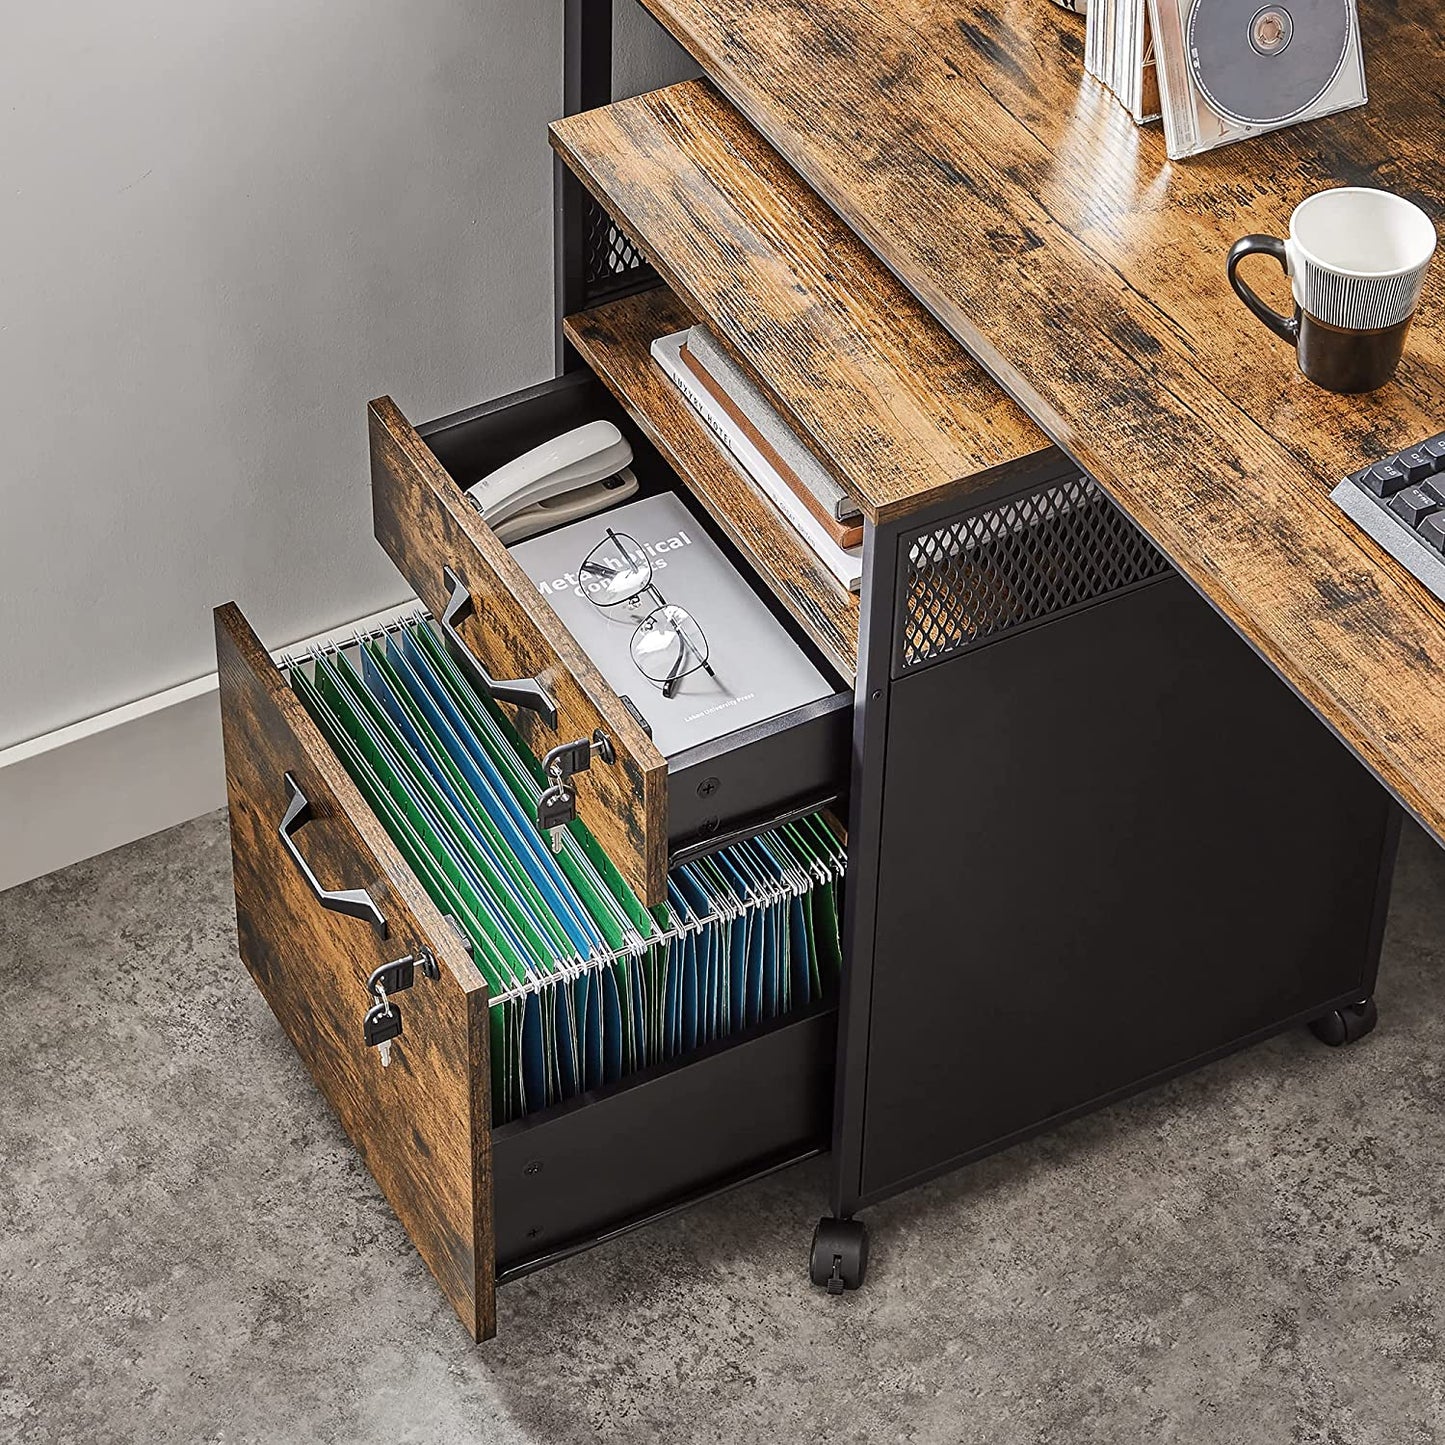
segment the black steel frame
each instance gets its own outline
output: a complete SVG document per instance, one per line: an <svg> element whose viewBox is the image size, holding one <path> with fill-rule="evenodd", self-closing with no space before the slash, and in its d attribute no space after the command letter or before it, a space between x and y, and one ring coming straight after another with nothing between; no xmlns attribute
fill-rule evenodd
<svg viewBox="0 0 1445 1445"><path fill-rule="evenodd" d="M1381 796L1381 817L1360 841L1356 864L1372 880L1356 973L1318 998L1303 984L1269 1020L1238 1035L1228 1033L1121 1086L1040 1116L977 1147L923 1160L884 1187L864 1189L865 1126L871 1070L891 1067L874 1054L872 1036L880 912L890 905L880 891L882 830L891 749L915 746L915 740L895 738L891 715L901 672L900 630L906 623L900 580L909 539L923 527L962 515L960 503L947 501L892 523L865 528L858 667L853 716L843 987L839 1003L832 1125L832 1211L840 1219L937 1174L1331 1009L1358 1001L1373 990L1401 813ZM557 357L558 375L583 365L561 337L562 317L651 283L654 275L646 268L619 278L588 271L587 230L593 200L558 160L555 204ZM565 107L568 114L605 103L611 98L613 0L565 0ZM999 504L1072 470L1063 453L1052 450L998 473L987 488L971 492L966 510L973 513ZM1048 631L1088 643L1089 628L1069 625L1095 605L1118 604L1127 592L1145 598L1157 582L1167 582L1176 595L1183 585L1171 568L1164 577L1140 577L1098 599L1031 623L1017 637ZM934 817L934 800L926 787L909 797L888 796L889 807L913 808L941 842L966 819ZM958 657L948 655L926 666L966 686ZM1358 803L1356 784L1342 771L1334 779ZM1261 827L1270 817L1263 808L1240 827ZM1014 648L1016 637L1005 635L984 645ZM1300 728L1319 726L1300 706ZM1230 630L1222 618L1213 617L1221 636ZM962 693L952 700L962 709L969 701ZM1034 820L1021 817L1018 829L1031 828ZM1355 765L1342 748L1339 764Z"/></svg>
<svg viewBox="0 0 1445 1445"><path fill-rule="evenodd" d="M891 524L865 529L865 562L851 788L849 874L833 1127L831 1209L841 1219L938 1175L1337 1008L1359 1002L1373 992L1402 812L1351 755L1331 739L1312 714L1253 653L1248 656L1256 681L1287 714L1285 726L1333 753L1320 786L1349 796L1358 806L1340 822L1343 849L1355 852L1368 894L1349 915L1361 945L1352 956L1358 967L1347 983L1305 983L1292 994L1295 1003L1246 1033L1223 1031L1208 1044L1116 1087L1031 1119L1026 1125L945 1157L921 1158L917 1168L881 1187L864 1187L865 1126L868 1107L887 1071L910 1067L905 1053L880 1056L874 1032L874 984L881 968L889 968L896 986L900 960L879 960L879 923L889 908L882 856L884 807L910 809L937 849L949 849L969 820L955 813L939 814L941 800L931 786L916 787L902 799L897 763L918 751L917 732L901 736L893 718L898 684L932 671L948 679L950 710L998 706L994 697L970 697L964 651L908 669L901 665L901 629L906 626L903 575L909 548L920 533L974 513L986 514L1078 471L1060 451L1052 450L1000 473L989 487L972 495L966 507L946 501ZM976 644L974 650L1005 649L1016 655L1020 640L1043 629L1089 647L1088 629L1071 625L1092 608L1115 606L1128 597L1186 593L1202 613L1207 610L1170 567L1157 576L1107 589L1096 598ZM940 769L968 768L968 758L949 756L949 723L938 726ZM1209 609L1207 626L1222 647L1245 647L1225 622ZM1035 834L1040 821L1025 811L1014 824L1015 845ZM1269 815L1261 810L1240 819L1241 828L1269 828ZM1042 839L1034 852L1041 866L1058 866ZM1361 818L1361 798L1366 819L1355 850L1349 829ZM1069 1070L1068 1059L1043 1058L1039 1068ZM1012 775L1024 786L1033 768ZM920 850L920 867L927 867L927 843ZM989 768L1011 766L995 756ZM1119 788L1126 795L1132 780L1123 778Z"/></svg>
<svg viewBox="0 0 1445 1445"><path fill-rule="evenodd" d="M568 116L609 102L612 89L613 0L564 0L564 50L563 113ZM562 318L584 308L587 300L584 211L588 200L585 189L559 157L554 156L554 289L556 368L558 376L583 364L562 336Z"/></svg>
<svg viewBox="0 0 1445 1445"><path fill-rule="evenodd" d="M656 285L656 274L558 156L554 158L555 355L557 375L583 365L562 334L562 319L590 306ZM612 98L613 36L613 0L564 0L564 114L570 115L605 104Z"/></svg>

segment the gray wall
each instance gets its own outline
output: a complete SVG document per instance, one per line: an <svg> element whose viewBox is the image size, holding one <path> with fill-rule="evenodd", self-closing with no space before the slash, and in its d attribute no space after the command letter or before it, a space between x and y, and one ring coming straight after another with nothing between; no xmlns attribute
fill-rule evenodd
<svg viewBox="0 0 1445 1445"><path fill-rule="evenodd" d="M613 87L615 97L621 97L641 93L673 82L692 78L700 73L689 57L635 0L614 0L614 32Z"/></svg>
<svg viewBox="0 0 1445 1445"><path fill-rule="evenodd" d="M551 168L544 130L560 108L561 0L254 0L248 4L163 0L10 7L0 58L0 408L0 748L203 674L213 667L209 611L234 596L274 647L401 601L407 590L370 535L363 403L386 390L417 420L538 380L551 372ZM637 91L689 72L650 20L619 0L619 86Z"/></svg>

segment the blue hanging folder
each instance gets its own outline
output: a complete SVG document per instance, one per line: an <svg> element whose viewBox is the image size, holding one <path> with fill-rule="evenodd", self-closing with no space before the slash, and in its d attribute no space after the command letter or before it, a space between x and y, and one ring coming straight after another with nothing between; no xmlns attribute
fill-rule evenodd
<svg viewBox="0 0 1445 1445"><path fill-rule="evenodd" d="M486 836L471 800L463 798L449 782L442 755L460 773L512 859L521 866L543 900L548 918L537 920L539 928L552 920L561 926L579 957L586 957L599 942L595 929L582 924L566 895L570 892L554 862L549 870L538 854L535 826L523 832L490 781L476 766L439 710L428 716L430 698L401 654L388 645L387 662L392 666L394 680L387 677L369 649L362 650L363 680L415 748L420 759L456 807L461 823L502 868L507 860L496 856L496 842ZM406 708L408 704L416 709L428 735ZM404 701L398 694L396 684L407 692Z"/></svg>
<svg viewBox="0 0 1445 1445"><path fill-rule="evenodd" d="M460 839L464 827L451 811L440 809L437 797L427 797L419 786L419 759L402 738L388 738L382 725L387 720L355 670L341 654L318 659L318 678L330 680L336 703L349 702L356 720L413 804L430 823L455 864L482 898L494 900L488 921L519 984L536 977L531 951L520 935L512 910L520 906L514 895L504 900L505 878L485 875L480 858L469 856ZM522 1110L542 1108L561 1097L560 1069L556 1057L555 1027L535 990L524 995L518 1048Z"/></svg>

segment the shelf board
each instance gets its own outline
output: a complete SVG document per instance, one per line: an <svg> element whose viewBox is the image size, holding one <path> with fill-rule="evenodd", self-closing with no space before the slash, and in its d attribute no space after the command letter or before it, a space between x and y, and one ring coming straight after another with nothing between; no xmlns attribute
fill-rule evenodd
<svg viewBox="0 0 1445 1445"><path fill-rule="evenodd" d="M649 355L652 340L692 325L695 317L663 286L567 318L563 326L568 340L614 394L795 619L851 685L856 676L860 599L846 591L776 508L722 451L712 434Z"/></svg>
<svg viewBox="0 0 1445 1445"><path fill-rule="evenodd" d="M999 469L1049 448L1046 438L922 306L710 85L696 80L560 120L551 127L552 142L565 161L681 297L755 378L790 423L876 523L995 478Z"/></svg>

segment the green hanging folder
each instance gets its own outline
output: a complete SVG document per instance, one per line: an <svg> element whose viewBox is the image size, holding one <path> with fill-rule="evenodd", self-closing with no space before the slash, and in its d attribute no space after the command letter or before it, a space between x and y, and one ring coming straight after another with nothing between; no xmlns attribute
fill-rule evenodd
<svg viewBox="0 0 1445 1445"><path fill-rule="evenodd" d="M486 807L436 736L428 721L412 701L405 683L386 658L379 644L366 645L367 656L390 688L397 703L425 745L435 765L447 779L448 786L460 800L469 820L483 835L491 851L501 862L514 887L529 904L531 914L545 936L552 961L577 957L577 950L556 917L551 901L543 896L533 879L515 858L512 850Z"/></svg>
<svg viewBox="0 0 1445 1445"><path fill-rule="evenodd" d="M399 773L351 708L347 694L323 659L318 659L316 678L317 691L337 715L354 750L360 753L379 778L394 806L401 810L426 847L433 862L461 894L504 972L500 991L524 982L525 972L512 947L495 921L494 909L461 866L453 850L445 845L433 822L401 780Z"/></svg>
<svg viewBox="0 0 1445 1445"><path fill-rule="evenodd" d="M348 659L338 654L329 675L342 688L374 746L385 748L388 763L402 784L421 805L430 809L434 827L442 841L471 871L511 928L523 972L519 980L552 972L556 956L544 933L518 896L518 887L507 868L485 854L462 822L456 818L454 808L419 761L409 743L373 697ZM521 871L513 861L512 868Z"/></svg>
<svg viewBox="0 0 1445 1445"><path fill-rule="evenodd" d="M472 904L442 871L405 814L353 742L316 688L300 669L292 669L292 687L417 876L424 889L441 910L455 918L472 947L472 958L494 995L510 986L506 968L474 914ZM522 1109L517 1053L509 1030L507 1011L494 1005L489 1010L489 1038L493 1062L491 1084L493 1116L500 1122L519 1116Z"/></svg>

